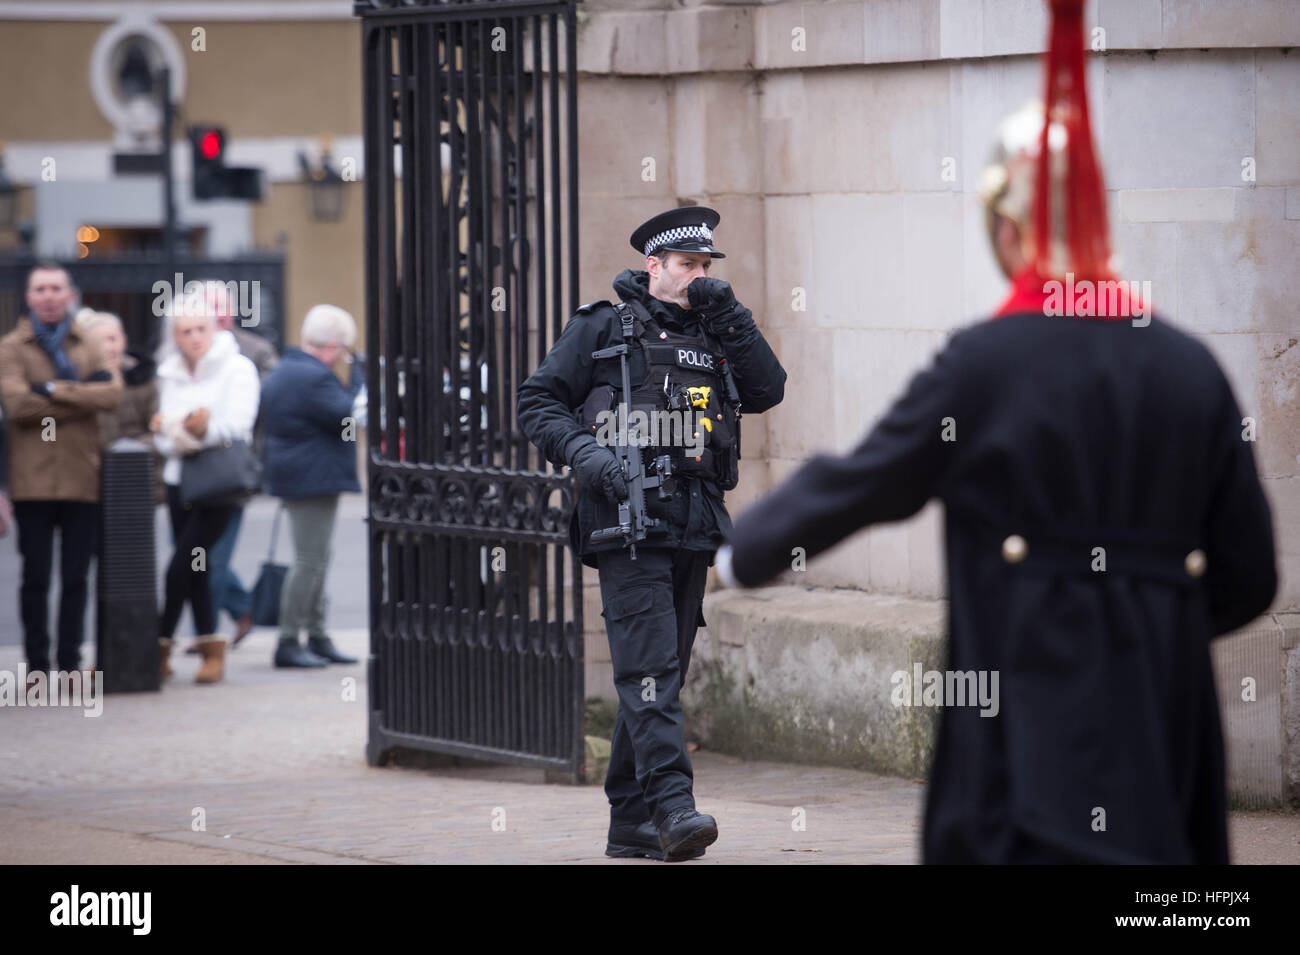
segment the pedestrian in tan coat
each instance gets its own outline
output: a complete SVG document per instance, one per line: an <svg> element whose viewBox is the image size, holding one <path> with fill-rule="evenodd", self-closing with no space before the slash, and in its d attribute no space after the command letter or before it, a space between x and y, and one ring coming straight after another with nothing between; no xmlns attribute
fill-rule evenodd
<svg viewBox="0 0 1300 955"><path fill-rule="evenodd" d="M90 561L95 552L98 523L100 440L98 413L115 409L124 392L121 376L107 368L97 345L74 328L69 309L76 295L67 272L55 263L42 263L30 271L25 294L29 312L10 333L0 339L0 399L4 403L8 425L9 482L23 566L20 588L20 608L29 671L49 670L48 600L55 528L60 534L61 575L57 660L59 671L79 670Z"/></svg>

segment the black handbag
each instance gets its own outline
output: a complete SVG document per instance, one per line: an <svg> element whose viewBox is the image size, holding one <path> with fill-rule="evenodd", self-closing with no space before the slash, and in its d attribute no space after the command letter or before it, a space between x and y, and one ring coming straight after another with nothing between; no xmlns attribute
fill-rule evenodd
<svg viewBox="0 0 1300 955"><path fill-rule="evenodd" d="M275 563L274 558L280 517L283 512L283 505L277 511L273 524L267 560L262 565L252 593L251 615L254 623L259 626L279 626L282 592L289 566Z"/></svg>
<svg viewBox="0 0 1300 955"><path fill-rule="evenodd" d="M261 488L261 465L251 444L243 440L234 440L212 448L207 448L182 458L179 492L182 504L211 506L226 505L242 505Z"/></svg>

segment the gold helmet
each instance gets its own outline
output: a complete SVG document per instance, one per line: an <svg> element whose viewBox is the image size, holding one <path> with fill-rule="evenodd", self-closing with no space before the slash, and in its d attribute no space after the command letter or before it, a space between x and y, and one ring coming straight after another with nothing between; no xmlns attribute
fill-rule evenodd
<svg viewBox="0 0 1300 955"><path fill-rule="evenodd" d="M1043 106L1040 100L1030 100L999 124L988 164L980 174L977 189L985 214L985 222L990 242L996 246L997 218L1004 217L1017 224L1022 236L1028 236L1031 229L1035 179L1035 169L1043 120Z"/></svg>
<svg viewBox="0 0 1300 955"><path fill-rule="evenodd" d="M980 187L991 238L996 242L997 216L1005 216L1019 226L1026 260L1041 278L1063 277L1069 273L1093 279L1112 275L1105 192L1092 138L1086 86L1083 29L1084 0L1047 0L1051 15L1042 104L1032 104L1013 114L1001 124L993 162L981 178Z"/></svg>

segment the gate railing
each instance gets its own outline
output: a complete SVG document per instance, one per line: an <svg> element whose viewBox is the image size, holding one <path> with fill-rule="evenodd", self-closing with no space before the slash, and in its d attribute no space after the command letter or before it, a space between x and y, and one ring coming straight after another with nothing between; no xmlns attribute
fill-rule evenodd
<svg viewBox="0 0 1300 955"><path fill-rule="evenodd" d="M368 364L371 621L369 760L378 764L393 747L408 747L581 773L583 677L581 565L568 546L567 528L574 504L572 479L552 471L514 421L518 386L542 359L576 304L577 194L575 7L573 0L469 0L459 3L355 3L363 25L366 197L366 307Z"/></svg>

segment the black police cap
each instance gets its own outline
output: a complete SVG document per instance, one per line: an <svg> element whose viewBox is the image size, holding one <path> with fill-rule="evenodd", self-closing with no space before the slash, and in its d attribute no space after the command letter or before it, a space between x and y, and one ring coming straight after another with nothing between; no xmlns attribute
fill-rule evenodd
<svg viewBox="0 0 1300 955"><path fill-rule="evenodd" d="M724 254L713 247L713 230L721 219L719 213L712 209L700 206L688 206L674 209L655 216L637 228L630 238L631 245L640 254L648 256L658 251L671 251L708 253L714 258L724 258Z"/></svg>

